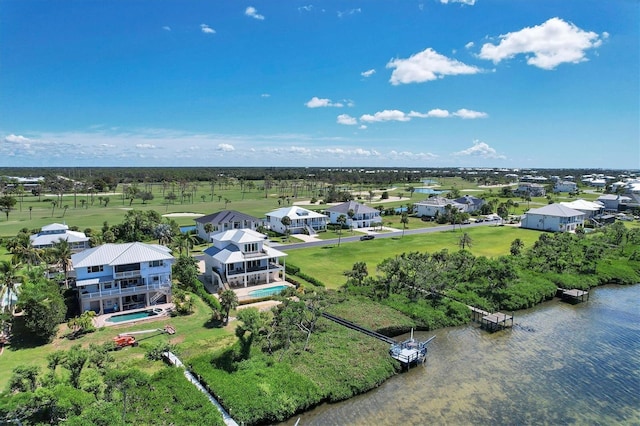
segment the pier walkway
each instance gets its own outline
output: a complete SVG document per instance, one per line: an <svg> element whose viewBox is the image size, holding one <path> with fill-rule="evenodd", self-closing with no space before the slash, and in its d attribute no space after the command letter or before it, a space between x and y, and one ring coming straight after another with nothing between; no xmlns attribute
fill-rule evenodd
<svg viewBox="0 0 640 426"><path fill-rule="evenodd" d="M323 312L322 315L325 318L335 322L348 328L358 331L371 337L373 337L383 341L389 344L397 344L398 342L391 338L380 333L365 328L345 319Z"/></svg>
<svg viewBox="0 0 640 426"><path fill-rule="evenodd" d="M586 297L586 301L590 300L589 299L589 292L587 291L576 289L566 289L558 288L558 292L559 292L562 299L565 300L576 303L583 302L585 301L585 295Z"/></svg>
<svg viewBox="0 0 640 426"><path fill-rule="evenodd" d="M472 312L473 320L480 323L482 328L484 328L490 331L495 331L504 329L513 326L513 315L508 315L500 312L491 313L469 305L467 306Z"/></svg>

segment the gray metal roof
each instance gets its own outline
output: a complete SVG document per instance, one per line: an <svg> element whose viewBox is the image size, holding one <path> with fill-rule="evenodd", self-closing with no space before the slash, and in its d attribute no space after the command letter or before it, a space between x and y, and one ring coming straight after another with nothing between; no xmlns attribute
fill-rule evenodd
<svg viewBox="0 0 640 426"><path fill-rule="evenodd" d="M349 210L353 210L355 214L378 213L378 210L360 203L353 201L349 201L326 209L327 212L334 212L339 213L348 214Z"/></svg>
<svg viewBox="0 0 640 426"><path fill-rule="evenodd" d="M72 261L74 268L104 265L108 265L112 266L160 260L174 260L174 258L170 253L170 249L163 246L138 242L118 244L106 244L72 255Z"/></svg>
<svg viewBox="0 0 640 426"><path fill-rule="evenodd" d="M255 222L259 222L259 219L249 215L233 210L224 210L219 212L200 217L194 220L197 222L205 224L208 223L215 224L213 225L224 223L234 223L246 221Z"/></svg>
<svg viewBox="0 0 640 426"><path fill-rule="evenodd" d="M553 203L540 208L534 209L529 210L526 214L533 214L550 216L563 217L569 217L582 216L586 215L582 212L562 205L557 203Z"/></svg>

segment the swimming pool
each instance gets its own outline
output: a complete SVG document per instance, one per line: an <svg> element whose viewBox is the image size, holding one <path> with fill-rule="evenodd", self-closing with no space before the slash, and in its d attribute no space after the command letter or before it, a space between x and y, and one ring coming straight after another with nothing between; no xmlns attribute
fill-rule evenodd
<svg viewBox="0 0 640 426"><path fill-rule="evenodd" d="M107 322L114 323L118 323L140 319L143 319L156 316L160 314L163 311L159 309L148 309L150 310L141 311L130 313L125 313L112 316L105 321Z"/></svg>
<svg viewBox="0 0 640 426"><path fill-rule="evenodd" d="M266 288L250 291L248 294L249 296L258 298L261 297L266 297L274 295L281 293L284 289L289 288L289 286L284 285L280 285L278 286L277 286Z"/></svg>

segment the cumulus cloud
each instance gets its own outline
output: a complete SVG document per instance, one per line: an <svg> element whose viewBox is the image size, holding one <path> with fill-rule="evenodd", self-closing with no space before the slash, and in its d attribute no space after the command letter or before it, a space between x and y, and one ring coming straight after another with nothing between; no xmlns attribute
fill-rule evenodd
<svg viewBox="0 0 640 426"><path fill-rule="evenodd" d="M460 3L466 5L472 6L475 4L475 0L440 0L440 3L443 4L456 3Z"/></svg>
<svg viewBox="0 0 640 426"><path fill-rule="evenodd" d="M360 121L369 123L373 122L394 121L408 121L411 119L404 112L397 110L383 110L376 113L372 115L368 114L365 114L360 117Z"/></svg>
<svg viewBox="0 0 640 426"><path fill-rule="evenodd" d="M18 144L29 144L33 141L32 140L28 138L21 135L10 134L5 137L4 140L6 142Z"/></svg>
<svg viewBox="0 0 640 426"><path fill-rule="evenodd" d="M418 83L435 80L450 75L473 74L479 73L481 70L477 67L468 65L440 54L428 47L424 51L417 53L406 59L394 59L388 62L386 68L394 68L390 80L391 84L396 85L414 83Z"/></svg>
<svg viewBox="0 0 640 426"><path fill-rule="evenodd" d="M230 152L235 151L235 147L233 145L226 143L221 143L217 145L217 149L220 151L226 152Z"/></svg>
<svg viewBox="0 0 640 426"><path fill-rule="evenodd" d="M432 109L426 113L422 113L414 111L411 111L408 115L410 116L408 117L423 118L446 118L451 116L451 115L448 110L440 109Z"/></svg>
<svg viewBox="0 0 640 426"><path fill-rule="evenodd" d="M206 34L215 34L216 32L214 29L210 27L206 24L201 24L200 27L201 27L201 31Z"/></svg>
<svg viewBox="0 0 640 426"><path fill-rule="evenodd" d="M465 44L465 48L468 49L472 48L475 45L473 41L472 41Z"/></svg>
<svg viewBox="0 0 640 426"><path fill-rule="evenodd" d="M268 93L264 93L260 95L262 96L260 97L265 98L269 98L271 95Z"/></svg>
<svg viewBox="0 0 640 426"><path fill-rule="evenodd" d="M157 148L156 145L145 143L141 143L143 144L136 144L135 147L139 149L155 149Z"/></svg>
<svg viewBox="0 0 640 426"><path fill-rule="evenodd" d="M171 27L167 26L163 26L162 29L166 31L171 31Z"/></svg>
<svg viewBox="0 0 640 426"><path fill-rule="evenodd" d="M341 107L345 106L342 103L338 102L334 103L329 99L323 98L319 98L314 96L312 99L305 103L305 104L308 108L331 107Z"/></svg>
<svg viewBox="0 0 640 426"><path fill-rule="evenodd" d="M430 153L421 153L423 152L416 153L409 151L397 151L393 150L388 153L386 157L392 160L401 160L405 161L412 160L429 160L434 159L438 157L437 155Z"/></svg>
<svg viewBox="0 0 640 426"><path fill-rule="evenodd" d="M486 143L478 140L473 140L473 146L467 149L455 153L452 155L459 156L468 156L479 157L487 159L506 159L505 155L498 154L496 150L492 148Z"/></svg>
<svg viewBox="0 0 640 426"><path fill-rule="evenodd" d="M519 31L498 36L501 41L496 45L489 43L483 45L479 54L480 58L492 61L496 64L503 60L512 58L519 54L527 54L527 64L547 70L551 70L563 63L578 63L588 60L585 56L587 50L599 47L608 36L606 32L600 36L594 32L584 31L572 23L566 22L560 18L554 17L539 25L532 27L526 27Z"/></svg>
<svg viewBox="0 0 640 426"><path fill-rule="evenodd" d="M255 7L250 6L248 7L247 7L244 14L255 19L262 20L266 19L265 18L263 15L259 14L258 13Z"/></svg>
<svg viewBox="0 0 640 426"><path fill-rule="evenodd" d="M375 73L376 72L375 69L369 69L369 70L362 72L361 71L361 76L365 77L365 78L369 77Z"/></svg>
<svg viewBox="0 0 640 426"><path fill-rule="evenodd" d="M338 124L349 125L356 125L357 123L357 119L347 114L342 114L337 117L337 122Z"/></svg>
<svg viewBox="0 0 640 426"><path fill-rule="evenodd" d="M345 16L353 15L359 13L361 13L361 8L353 8L355 9L351 9L343 11L338 11L337 14L338 18L341 18Z"/></svg>
<svg viewBox="0 0 640 426"><path fill-rule="evenodd" d="M466 109L460 109L452 114L455 116L464 119L468 119L487 118L488 114L484 112L475 111Z"/></svg>
<svg viewBox="0 0 640 426"><path fill-rule="evenodd" d="M313 5L304 5L306 6L302 6L298 7L298 11L303 12L311 12L309 11L313 10Z"/></svg>

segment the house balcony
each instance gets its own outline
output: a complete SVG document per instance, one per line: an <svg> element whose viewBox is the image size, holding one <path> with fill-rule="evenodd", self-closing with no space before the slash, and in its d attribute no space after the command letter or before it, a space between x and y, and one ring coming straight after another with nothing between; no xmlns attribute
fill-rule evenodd
<svg viewBox="0 0 640 426"><path fill-rule="evenodd" d="M126 278L130 278L137 277L141 276L141 271L139 270L134 270L132 271L118 272L114 273L114 278L119 279Z"/></svg>
<svg viewBox="0 0 640 426"><path fill-rule="evenodd" d="M95 300L107 297L121 296L142 293L147 293L152 291L167 290L171 290L171 281L167 279L167 280L155 283L144 285L140 285L123 288L117 288L105 290L100 290L91 292L86 290L80 290L80 298L83 300Z"/></svg>
<svg viewBox="0 0 640 426"><path fill-rule="evenodd" d="M267 266L263 266L247 268L246 269L240 268L232 269L227 271L227 276L241 275L241 274L258 272L262 271L283 269L283 265L274 263L271 263Z"/></svg>

